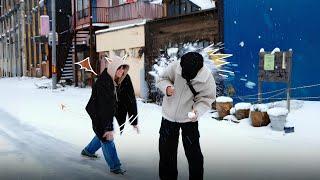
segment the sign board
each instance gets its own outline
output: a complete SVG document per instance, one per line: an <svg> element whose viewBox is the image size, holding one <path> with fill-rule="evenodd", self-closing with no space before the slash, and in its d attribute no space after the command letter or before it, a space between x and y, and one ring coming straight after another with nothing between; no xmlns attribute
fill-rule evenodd
<svg viewBox="0 0 320 180"><path fill-rule="evenodd" d="M275 56L274 54L265 54L264 57L264 70L266 71L270 71L272 70L273 72L274 68Z"/></svg>
<svg viewBox="0 0 320 180"><path fill-rule="evenodd" d="M48 35L50 30L49 17L48 15L41 15L40 18L40 26L41 24L40 29L40 35L42 36L44 36Z"/></svg>
<svg viewBox="0 0 320 180"><path fill-rule="evenodd" d="M52 32L50 32L49 35L48 39L50 47L52 44L52 38L53 40L52 36ZM58 45L58 34L56 31L56 45Z"/></svg>
<svg viewBox="0 0 320 180"><path fill-rule="evenodd" d="M263 81L270 82L283 82L287 84L287 109L290 110L290 96L291 90L290 92L291 82L292 60L292 51L290 50L291 51L281 52L274 52L276 53L272 54L269 52L260 52L259 54L259 58L258 91L258 95L259 103L262 103L262 83Z"/></svg>
<svg viewBox="0 0 320 180"><path fill-rule="evenodd" d="M47 37L45 36L34 36L33 39L35 43L47 43L48 41Z"/></svg>
<svg viewBox="0 0 320 180"><path fill-rule="evenodd" d="M266 52L261 52L259 55L259 79L260 81L279 82L288 82L289 78L289 75L291 72L292 51L288 51L286 52L276 52L275 54L271 54Z"/></svg>

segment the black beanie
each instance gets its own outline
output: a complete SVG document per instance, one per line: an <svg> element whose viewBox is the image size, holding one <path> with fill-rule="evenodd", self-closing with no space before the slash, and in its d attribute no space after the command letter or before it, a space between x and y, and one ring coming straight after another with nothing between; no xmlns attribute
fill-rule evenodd
<svg viewBox="0 0 320 180"><path fill-rule="evenodd" d="M180 64L182 69L182 77L188 81L189 81L195 78L198 72L203 66L203 59L202 55L196 52L188 52L181 57L181 60Z"/></svg>

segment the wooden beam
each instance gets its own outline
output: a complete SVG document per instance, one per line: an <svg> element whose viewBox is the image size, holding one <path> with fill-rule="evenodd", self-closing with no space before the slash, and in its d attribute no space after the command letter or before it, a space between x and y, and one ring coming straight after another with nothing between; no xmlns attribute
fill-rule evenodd
<svg viewBox="0 0 320 180"><path fill-rule="evenodd" d="M49 44L47 43L45 43L45 52L47 65L46 66L48 74L47 74L50 79L52 77L51 64L50 66L49 55ZM48 7L44 6L44 15L47 15L47 8Z"/></svg>
<svg viewBox="0 0 320 180"><path fill-rule="evenodd" d="M32 40L33 48L33 58L34 66L32 67L36 68L37 66L37 57L36 59L37 54L36 43L35 44L34 40ZM35 17L36 19L35 13L32 13L32 32L33 32L32 36L34 37L36 34L36 26ZM33 9L34 5L34 0L32 0L32 4L31 9Z"/></svg>
<svg viewBox="0 0 320 180"><path fill-rule="evenodd" d="M41 43L39 43L39 50L38 48L39 54L39 60L40 66L41 68L42 60L42 54L41 47ZM38 24L37 22L38 26L38 35L40 35L40 25L41 27L40 22L40 7L38 10Z"/></svg>
<svg viewBox="0 0 320 180"><path fill-rule="evenodd" d="M27 20L28 24L28 38L27 36L28 40L27 38L28 44L28 51L29 59L28 63L29 62L28 66L29 72L30 77L31 75L31 67L30 69L33 60L32 59L32 51L31 36L32 32L31 31L32 27L31 29L31 25L30 23L32 22L29 22L29 13L28 16ZM27 12L30 12L30 0L26 2L28 3L27 6Z"/></svg>

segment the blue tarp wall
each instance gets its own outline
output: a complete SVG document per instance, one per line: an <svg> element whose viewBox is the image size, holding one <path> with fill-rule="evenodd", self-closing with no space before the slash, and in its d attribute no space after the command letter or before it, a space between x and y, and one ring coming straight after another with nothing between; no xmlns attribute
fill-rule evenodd
<svg viewBox="0 0 320 180"><path fill-rule="evenodd" d="M258 94L258 63L259 59L258 54L261 47L268 51L272 51L276 46L284 51L291 49L293 50L293 60L292 87L298 87L308 85L320 84L320 13L320 0L224 0L224 30L225 52L233 54L233 57L228 60L234 65L229 65L225 68L236 73L234 76L230 76L225 82L225 86L232 85L236 91L235 100L239 96ZM292 97L297 97L301 99L304 97L315 97L320 96L320 85L315 87L292 90ZM263 92L267 92L287 87L281 83L263 83ZM320 98L309 98L305 100L320 100ZM275 94L266 94L264 98L270 97ZM282 95L273 98L283 98L286 96ZM246 99L244 100L254 102L254 99Z"/></svg>

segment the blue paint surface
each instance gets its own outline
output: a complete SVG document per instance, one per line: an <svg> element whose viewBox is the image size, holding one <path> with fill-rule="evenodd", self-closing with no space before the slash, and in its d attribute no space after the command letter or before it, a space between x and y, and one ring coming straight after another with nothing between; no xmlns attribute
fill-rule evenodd
<svg viewBox="0 0 320 180"><path fill-rule="evenodd" d="M284 51L291 49L293 50L293 60L292 87L296 87L320 83L320 17L319 13L320 1L316 0L245 0L224 0L224 31L225 51L234 55L229 61L239 66L229 66L224 68L235 72L235 76L228 79L225 83L226 86L231 85L236 89L236 97L258 93L258 54L261 47L268 51L272 51L276 46ZM296 90L292 90L292 97L320 96L320 86L316 87ZM287 87L282 83L263 83L263 90L265 92ZM249 88L244 85L248 80L256 84L253 88ZM244 46L238 45L244 41ZM320 100L319 98L308 100ZM286 97L283 95L276 98ZM271 96L267 94L265 97Z"/></svg>

